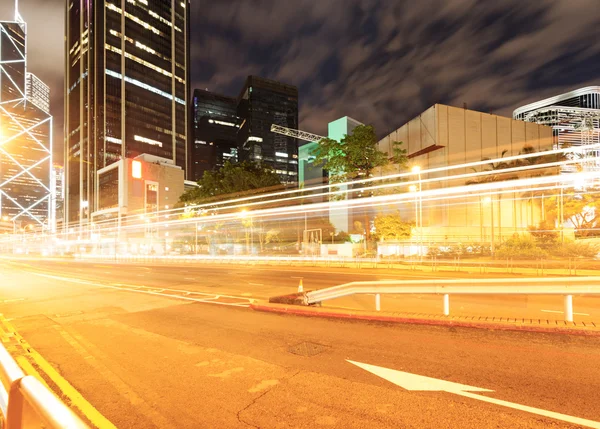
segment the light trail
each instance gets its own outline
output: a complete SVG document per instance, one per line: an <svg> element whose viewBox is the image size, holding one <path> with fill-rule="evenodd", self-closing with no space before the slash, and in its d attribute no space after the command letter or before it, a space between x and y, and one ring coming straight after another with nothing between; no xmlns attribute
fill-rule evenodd
<svg viewBox="0 0 600 429"><path fill-rule="evenodd" d="M407 186L412 184L456 180L460 178L472 178L497 175L507 173L549 168L573 164L578 164L583 160L577 159L541 164L534 164L526 166L511 167L507 169L483 171L451 176L444 178L427 178L420 181L416 180L411 180L404 182L390 183L364 188L333 191L330 189L366 183L415 177L415 173L407 172L333 184L321 185L303 189L296 189L227 200L188 206L182 209L171 209L158 212L159 215L176 215L187 210L210 210L243 208L247 206L255 206L270 203L274 203L329 196L342 195L395 187L400 183ZM582 149L575 147L557 149L485 160L434 168L420 171L422 176L458 169L464 169L495 164L559 154L579 153ZM271 200L267 198L289 195L310 192L310 194L287 198ZM587 145L585 150L600 148L600 144ZM600 157L587 157L586 161L600 160ZM329 192L315 193L313 192L329 188ZM252 203L250 202L259 199L267 199L267 201ZM105 222L110 223L111 219Z"/></svg>

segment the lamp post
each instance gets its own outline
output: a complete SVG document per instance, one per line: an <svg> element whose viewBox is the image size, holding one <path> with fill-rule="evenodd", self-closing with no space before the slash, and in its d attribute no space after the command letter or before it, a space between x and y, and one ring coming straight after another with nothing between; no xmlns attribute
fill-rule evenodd
<svg viewBox="0 0 600 429"><path fill-rule="evenodd" d="M417 198L418 196L419 220L419 257L422 262L423 251L422 246L423 248L423 224L422 201L422 189L421 166L413 166L411 170L414 174L417 174L418 178L418 193Z"/></svg>
<svg viewBox="0 0 600 429"><path fill-rule="evenodd" d="M195 250L194 252L196 256L198 253L198 234L199 226L197 222L196 221L195 228Z"/></svg>
<svg viewBox="0 0 600 429"><path fill-rule="evenodd" d="M417 187L416 185L413 185L409 186L409 192L414 193L415 195L414 205L415 211L415 226L417 229L419 225L418 214L418 200Z"/></svg>
<svg viewBox="0 0 600 429"><path fill-rule="evenodd" d="M494 237L495 233L494 228L494 215L493 200L491 196L487 196L483 199L483 203L489 203L490 205L491 221L491 233L490 252L492 257L493 257L495 252L494 241Z"/></svg>
<svg viewBox="0 0 600 429"><path fill-rule="evenodd" d="M243 225L245 229L246 247L246 253L250 255L250 236L252 233L252 220L253 219L249 218L250 222L250 235L248 232L248 227L247 222L244 220L249 217L248 212L245 208L240 212L239 216L242 220L242 225Z"/></svg>

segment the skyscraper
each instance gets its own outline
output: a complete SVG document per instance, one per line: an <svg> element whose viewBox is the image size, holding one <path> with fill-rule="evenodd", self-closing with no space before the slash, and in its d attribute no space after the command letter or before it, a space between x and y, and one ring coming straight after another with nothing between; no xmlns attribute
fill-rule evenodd
<svg viewBox="0 0 600 429"><path fill-rule="evenodd" d="M51 205L53 192L51 184L52 150L52 118L49 114L48 88L43 82L27 72L26 44L27 26L16 9L14 22L0 22L0 218L11 220L14 226L29 226L51 230L54 226Z"/></svg>
<svg viewBox="0 0 600 429"><path fill-rule="evenodd" d="M195 90L192 104L194 136L191 179L198 181L205 171L217 169L227 161L251 161L272 168L277 173L284 184L296 184L298 180L298 146L295 138L271 132L271 126L275 124L294 129L298 129L298 89L294 86L255 76L248 76L242 90L237 98L230 97L203 90Z"/></svg>
<svg viewBox="0 0 600 429"><path fill-rule="evenodd" d="M187 135L188 131L189 37L189 0L68 0L66 9L65 138L65 211L68 222L88 223L98 204L96 192L97 171L123 158L132 158L144 153L168 159L185 170L188 164Z"/></svg>
<svg viewBox="0 0 600 429"><path fill-rule="evenodd" d="M271 132L271 125L275 124L294 129L298 129L298 89L294 86L255 76L248 76L244 86L238 98L238 115L242 120L238 136L238 154L241 160L252 160L273 168L280 176L282 183L298 183L298 148L296 139Z"/></svg>
<svg viewBox="0 0 600 429"><path fill-rule="evenodd" d="M202 178L204 172L219 168L227 161L237 162L237 135L240 125L240 119L237 115L237 99L204 90L195 89L192 99L193 129L192 162L192 172L191 179L197 181Z"/></svg>

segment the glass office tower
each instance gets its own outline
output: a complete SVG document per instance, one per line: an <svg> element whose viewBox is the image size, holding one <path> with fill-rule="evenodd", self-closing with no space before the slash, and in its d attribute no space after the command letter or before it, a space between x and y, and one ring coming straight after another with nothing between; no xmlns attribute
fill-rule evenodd
<svg viewBox="0 0 600 429"><path fill-rule="evenodd" d="M186 170L189 163L187 145L188 124L189 44L189 0L68 0L66 13L65 102L65 215L68 223L88 224L92 212L97 209L98 202L95 193L97 171L123 158L132 158L144 153L168 159Z"/></svg>
<svg viewBox="0 0 600 429"><path fill-rule="evenodd" d="M295 184L298 180L298 148L296 139L271 132L271 125L275 124L294 129L298 129L298 89L294 86L255 76L248 76L238 99L238 116L243 119L238 134L238 154L241 160L252 160L273 168L279 175L283 184Z"/></svg>
<svg viewBox="0 0 600 429"><path fill-rule="evenodd" d="M51 184L52 150L52 117L48 114L47 95L47 87L43 82L27 72L26 41L26 24L16 10L14 22L0 22L0 220L12 223L13 231L28 227L45 230L53 230L54 224L51 207L53 191Z"/></svg>
<svg viewBox="0 0 600 429"><path fill-rule="evenodd" d="M193 130L194 139L192 153L192 165L191 180L197 181L201 179L205 171L217 170L227 162L238 162L237 151L237 135L240 125L240 119L237 115L237 99L204 90L195 89L192 100Z"/></svg>

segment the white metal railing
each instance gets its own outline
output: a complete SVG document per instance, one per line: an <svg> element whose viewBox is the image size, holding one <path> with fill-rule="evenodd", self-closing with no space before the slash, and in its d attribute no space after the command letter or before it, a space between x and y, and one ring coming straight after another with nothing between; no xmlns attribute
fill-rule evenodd
<svg viewBox="0 0 600 429"><path fill-rule="evenodd" d="M426 294L443 295L443 312L447 317L450 313L450 295L562 295L564 299L564 309L565 321L573 322L573 295L600 295L600 277L559 277L555 278L528 278L516 279L512 278L494 279L419 280L413 281L375 281L353 282L305 293L308 305L332 299L358 294L375 294L376 311L380 311L381 294Z"/></svg>
<svg viewBox="0 0 600 429"><path fill-rule="evenodd" d="M2 415L2 427L8 429L38 428L42 427L52 429L89 429L87 425L82 421L45 386L33 376L24 374L7 350L0 343L0 408Z"/></svg>

